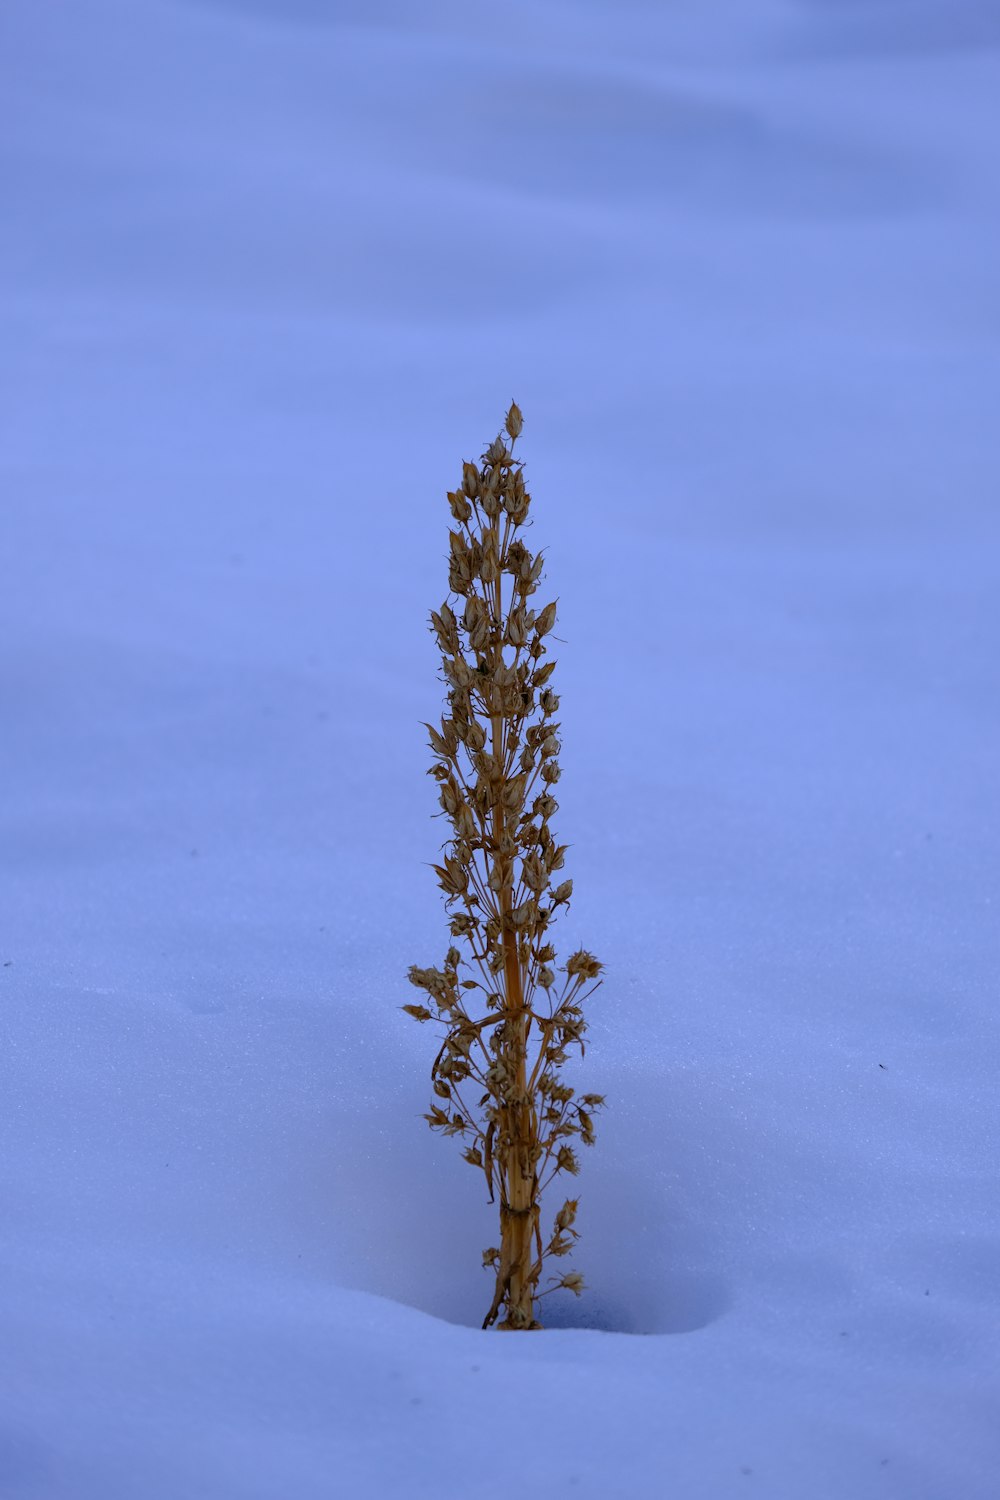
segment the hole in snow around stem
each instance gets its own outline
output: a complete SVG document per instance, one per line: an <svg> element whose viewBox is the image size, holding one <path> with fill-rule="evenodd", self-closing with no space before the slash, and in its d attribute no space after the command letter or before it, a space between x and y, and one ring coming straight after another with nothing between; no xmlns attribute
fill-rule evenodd
<svg viewBox="0 0 1000 1500"><path fill-rule="evenodd" d="M729 1306L730 1300L724 1280L707 1271L703 1274L688 1273L671 1276L654 1297L617 1296L612 1288L602 1287L587 1291L578 1299L568 1294L557 1293L542 1302L542 1320L547 1329L590 1329L596 1331L638 1335L657 1335L691 1333L708 1326L719 1318Z"/></svg>

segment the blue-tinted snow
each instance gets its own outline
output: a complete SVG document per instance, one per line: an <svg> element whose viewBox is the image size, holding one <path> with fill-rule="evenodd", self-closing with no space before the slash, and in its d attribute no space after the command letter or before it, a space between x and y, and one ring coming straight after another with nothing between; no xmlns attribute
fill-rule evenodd
<svg viewBox="0 0 1000 1500"><path fill-rule="evenodd" d="M0 25L3 488L0 691L3 1147L0 1493L21 1500L283 1500L508 1496L986 1500L996 1494L1000 1238L996 1182L1000 571L996 444L999 53L995 6L961 0L432 4L235 0L7 0ZM578 894L559 941L589 944L607 961L583 1077L611 1103L580 1183L584 1300L552 1305L546 1334L519 1340L477 1331L490 1293L478 1253L495 1235L479 1178L423 1127L431 1038L401 1015L407 964L439 960L446 932L428 861L440 838L419 725L441 701L425 612L442 598L446 488L492 436L512 395L527 416L523 447L559 614L565 747L560 819Z"/></svg>

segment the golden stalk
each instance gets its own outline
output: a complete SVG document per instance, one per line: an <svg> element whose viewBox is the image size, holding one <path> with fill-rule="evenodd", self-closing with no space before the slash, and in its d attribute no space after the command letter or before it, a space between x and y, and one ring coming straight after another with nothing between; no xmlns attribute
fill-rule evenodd
<svg viewBox="0 0 1000 1500"><path fill-rule="evenodd" d="M430 618L442 655L449 707L439 730L427 724L441 806L454 830L435 869L451 915L450 932L468 951L450 945L442 969L411 967L408 978L434 1005L402 1007L421 1022L437 1018L446 1031L431 1073L436 1102L425 1117L433 1129L468 1140L464 1158L486 1175L491 1201L499 1197L500 1243L483 1254L495 1274L494 1296L483 1326L520 1330L537 1328L538 1285L546 1256L566 1255L576 1240L576 1199L564 1202L547 1243L541 1232L540 1191L557 1174L579 1170L571 1139L593 1144L593 1112L604 1103L602 1095L577 1096L558 1076L572 1046L583 1050L583 1001L597 986L602 965L585 949L570 955L559 994L547 930L572 894L572 881L552 882L566 855L551 833L550 819L558 807L552 791L559 778L558 698L548 685L554 662L541 663L557 613L554 601L538 612L527 606L542 574L542 555L533 556L518 535L532 503L513 449L523 423L520 410L512 403L504 429L476 464L465 463L460 487L447 496L456 528L449 533L449 599ZM488 1015L473 1021L466 1010L466 995L483 994ZM484 1090L476 1113L465 1106L460 1088L468 1083ZM582 1290L580 1275L570 1271L546 1290ZM473 965L480 978L459 976Z"/></svg>

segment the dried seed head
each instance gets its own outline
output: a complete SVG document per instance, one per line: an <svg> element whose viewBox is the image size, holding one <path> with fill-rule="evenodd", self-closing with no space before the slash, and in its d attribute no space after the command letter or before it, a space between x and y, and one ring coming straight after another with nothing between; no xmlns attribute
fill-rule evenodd
<svg viewBox="0 0 1000 1500"><path fill-rule="evenodd" d="M515 527L522 524L526 518L530 507L530 496L524 488L520 473L514 476L515 481L512 490L505 499L505 509Z"/></svg>
<svg viewBox="0 0 1000 1500"><path fill-rule="evenodd" d="M523 608L517 607L511 611L507 624L506 639L507 643L518 650L526 644L528 639L528 631Z"/></svg>
<svg viewBox="0 0 1000 1500"><path fill-rule="evenodd" d="M431 610L431 624L438 641L440 649L445 653L456 653L459 649L459 642L455 618L448 606L444 604L440 613Z"/></svg>
<svg viewBox="0 0 1000 1500"><path fill-rule="evenodd" d="M530 554L522 541L517 538L510 542L505 555L505 570L516 579L520 576L521 568L527 558L530 565Z"/></svg>
<svg viewBox="0 0 1000 1500"><path fill-rule="evenodd" d="M557 846L551 840L551 835L549 835L550 842L545 852L545 859L546 869L550 872L563 868L565 861L565 855L568 845Z"/></svg>
<svg viewBox="0 0 1000 1500"><path fill-rule="evenodd" d="M462 800L457 787L454 783L445 783L442 787L439 798L440 804L445 812L453 817L462 805Z"/></svg>
<svg viewBox="0 0 1000 1500"><path fill-rule="evenodd" d="M514 928L522 928L528 925L533 919L536 909L534 898L529 898L510 912L510 918Z"/></svg>
<svg viewBox="0 0 1000 1500"><path fill-rule="evenodd" d="M501 796L502 806L509 811L519 811L523 804L526 780L526 776L522 773L508 781L504 787Z"/></svg>
<svg viewBox="0 0 1000 1500"><path fill-rule="evenodd" d="M549 686L554 667L542 639L556 626L556 601L537 611L528 607L543 570L543 557L528 550L518 533L531 505L521 464L511 454L523 426L522 413L512 402L501 433L483 454L481 465L464 463L460 487L447 495L452 520L447 557L453 609L446 602L430 621L441 652L449 706L440 728L427 726L435 761L430 769L451 835L434 870L446 898L450 934L462 947L450 947L441 969L410 969L410 981L425 991L426 1005L407 1007L416 1018L444 1021L446 1035L432 1069L433 1101L427 1123L445 1135L466 1135L465 1159L486 1173L491 1193L513 1173L535 1183L529 1212L538 1217L537 1184L556 1171L575 1173L578 1163L567 1138L593 1141L592 1115L602 1096L585 1096L578 1102L558 1075L572 1045L583 1046L585 981L600 974L600 963L582 948L566 964L566 984L556 988L556 954L545 933L572 894L572 881L550 885L566 854L550 832L549 820L559 807L550 791L559 778L558 699ZM497 1299L488 1323L503 1306L506 1327L531 1326L530 1306L545 1255L566 1256L575 1242L575 1200L568 1200L527 1276L528 1302L517 1307L510 1299L509 1209L501 1248L489 1248L483 1259L497 1273ZM457 1090L466 1079L480 1097L478 1116L470 1116ZM476 989L485 1005L485 1018L473 1023L465 1006ZM574 1272L557 1284L578 1292L583 1282ZM520 968L522 989L510 991L513 958ZM541 782L528 809L524 797L537 776ZM460 978L463 963L475 965L477 978ZM524 1084L545 1070L530 1092Z"/></svg>
<svg viewBox="0 0 1000 1500"><path fill-rule="evenodd" d="M484 511L488 518L492 520L496 518L500 511L501 507L501 501L498 495L487 492L481 503Z"/></svg>
<svg viewBox="0 0 1000 1500"><path fill-rule="evenodd" d="M467 631L473 629L478 621L486 612L486 607L481 597L476 594L469 594L462 616L464 626Z"/></svg>
<svg viewBox="0 0 1000 1500"><path fill-rule="evenodd" d="M578 1200L567 1200L557 1214L554 1221L557 1230L564 1231L572 1227L575 1221L578 1205Z"/></svg>
<svg viewBox="0 0 1000 1500"><path fill-rule="evenodd" d="M460 491L448 492L447 497L453 518L461 523L467 522L472 514L472 509L464 494Z"/></svg>
<svg viewBox="0 0 1000 1500"><path fill-rule="evenodd" d="M550 602L540 613L536 621L536 633L540 637L549 633L555 624L557 607L556 602Z"/></svg>
<svg viewBox="0 0 1000 1500"><path fill-rule="evenodd" d="M474 674L462 654L458 654L452 659L446 657L443 667L446 678L456 687L462 689L468 688L473 682Z"/></svg>
<svg viewBox="0 0 1000 1500"><path fill-rule="evenodd" d="M585 950L581 949L572 954L565 967L567 974L571 976L579 975L584 978L594 978L601 973L603 966L592 954Z"/></svg>
<svg viewBox="0 0 1000 1500"><path fill-rule="evenodd" d="M479 832L475 817L468 804L462 801L455 817L456 830L463 839L470 843L475 841Z"/></svg>

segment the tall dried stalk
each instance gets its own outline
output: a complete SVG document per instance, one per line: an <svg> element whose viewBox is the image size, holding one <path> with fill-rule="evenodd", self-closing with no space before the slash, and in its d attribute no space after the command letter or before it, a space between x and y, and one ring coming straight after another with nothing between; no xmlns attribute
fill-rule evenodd
<svg viewBox="0 0 1000 1500"><path fill-rule="evenodd" d="M450 914L450 934L465 947L450 946L441 969L412 967L408 978L432 1003L402 1007L421 1022L436 1019L446 1028L431 1074L436 1101L426 1117L432 1129L466 1140L465 1160L485 1174L491 1201L499 1199L500 1245L484 1251L484 1265L495 1269L495 1294L483 1325L514 1329L538 1329L537 1300L557 1288L583 1289L580 1274L567 1271L542 1293L537 1289L546 1256L566 1256L577 1238L575 1198L562 1204L547 1241L541 1230L540 1195L554 1176L579 1171L572 1138L593 1144L593 1112L605 1102L599 1094L576 1095L558 1076L572 1046L584 1051L583 1001L598 987L601 963L581 948L556 972L547 931L572 894L572 880L551 881L564 864L566 846L557 844L550 828L559 776L558 699L549 684L555 662L541 663L557 615L554 601L537 612L527 606L542 573L543 557L532 555L519 535L532 504L513 447L523 425L520 410L512 403L504 428L478 465L465 463L460 487L447 495L455 527L450 533L449 598L430 618L443 658L448 708L439 730L427 724L442 808L454 831L435 870ZM474 1109L464 1097L483 1090Z"/></svg>

